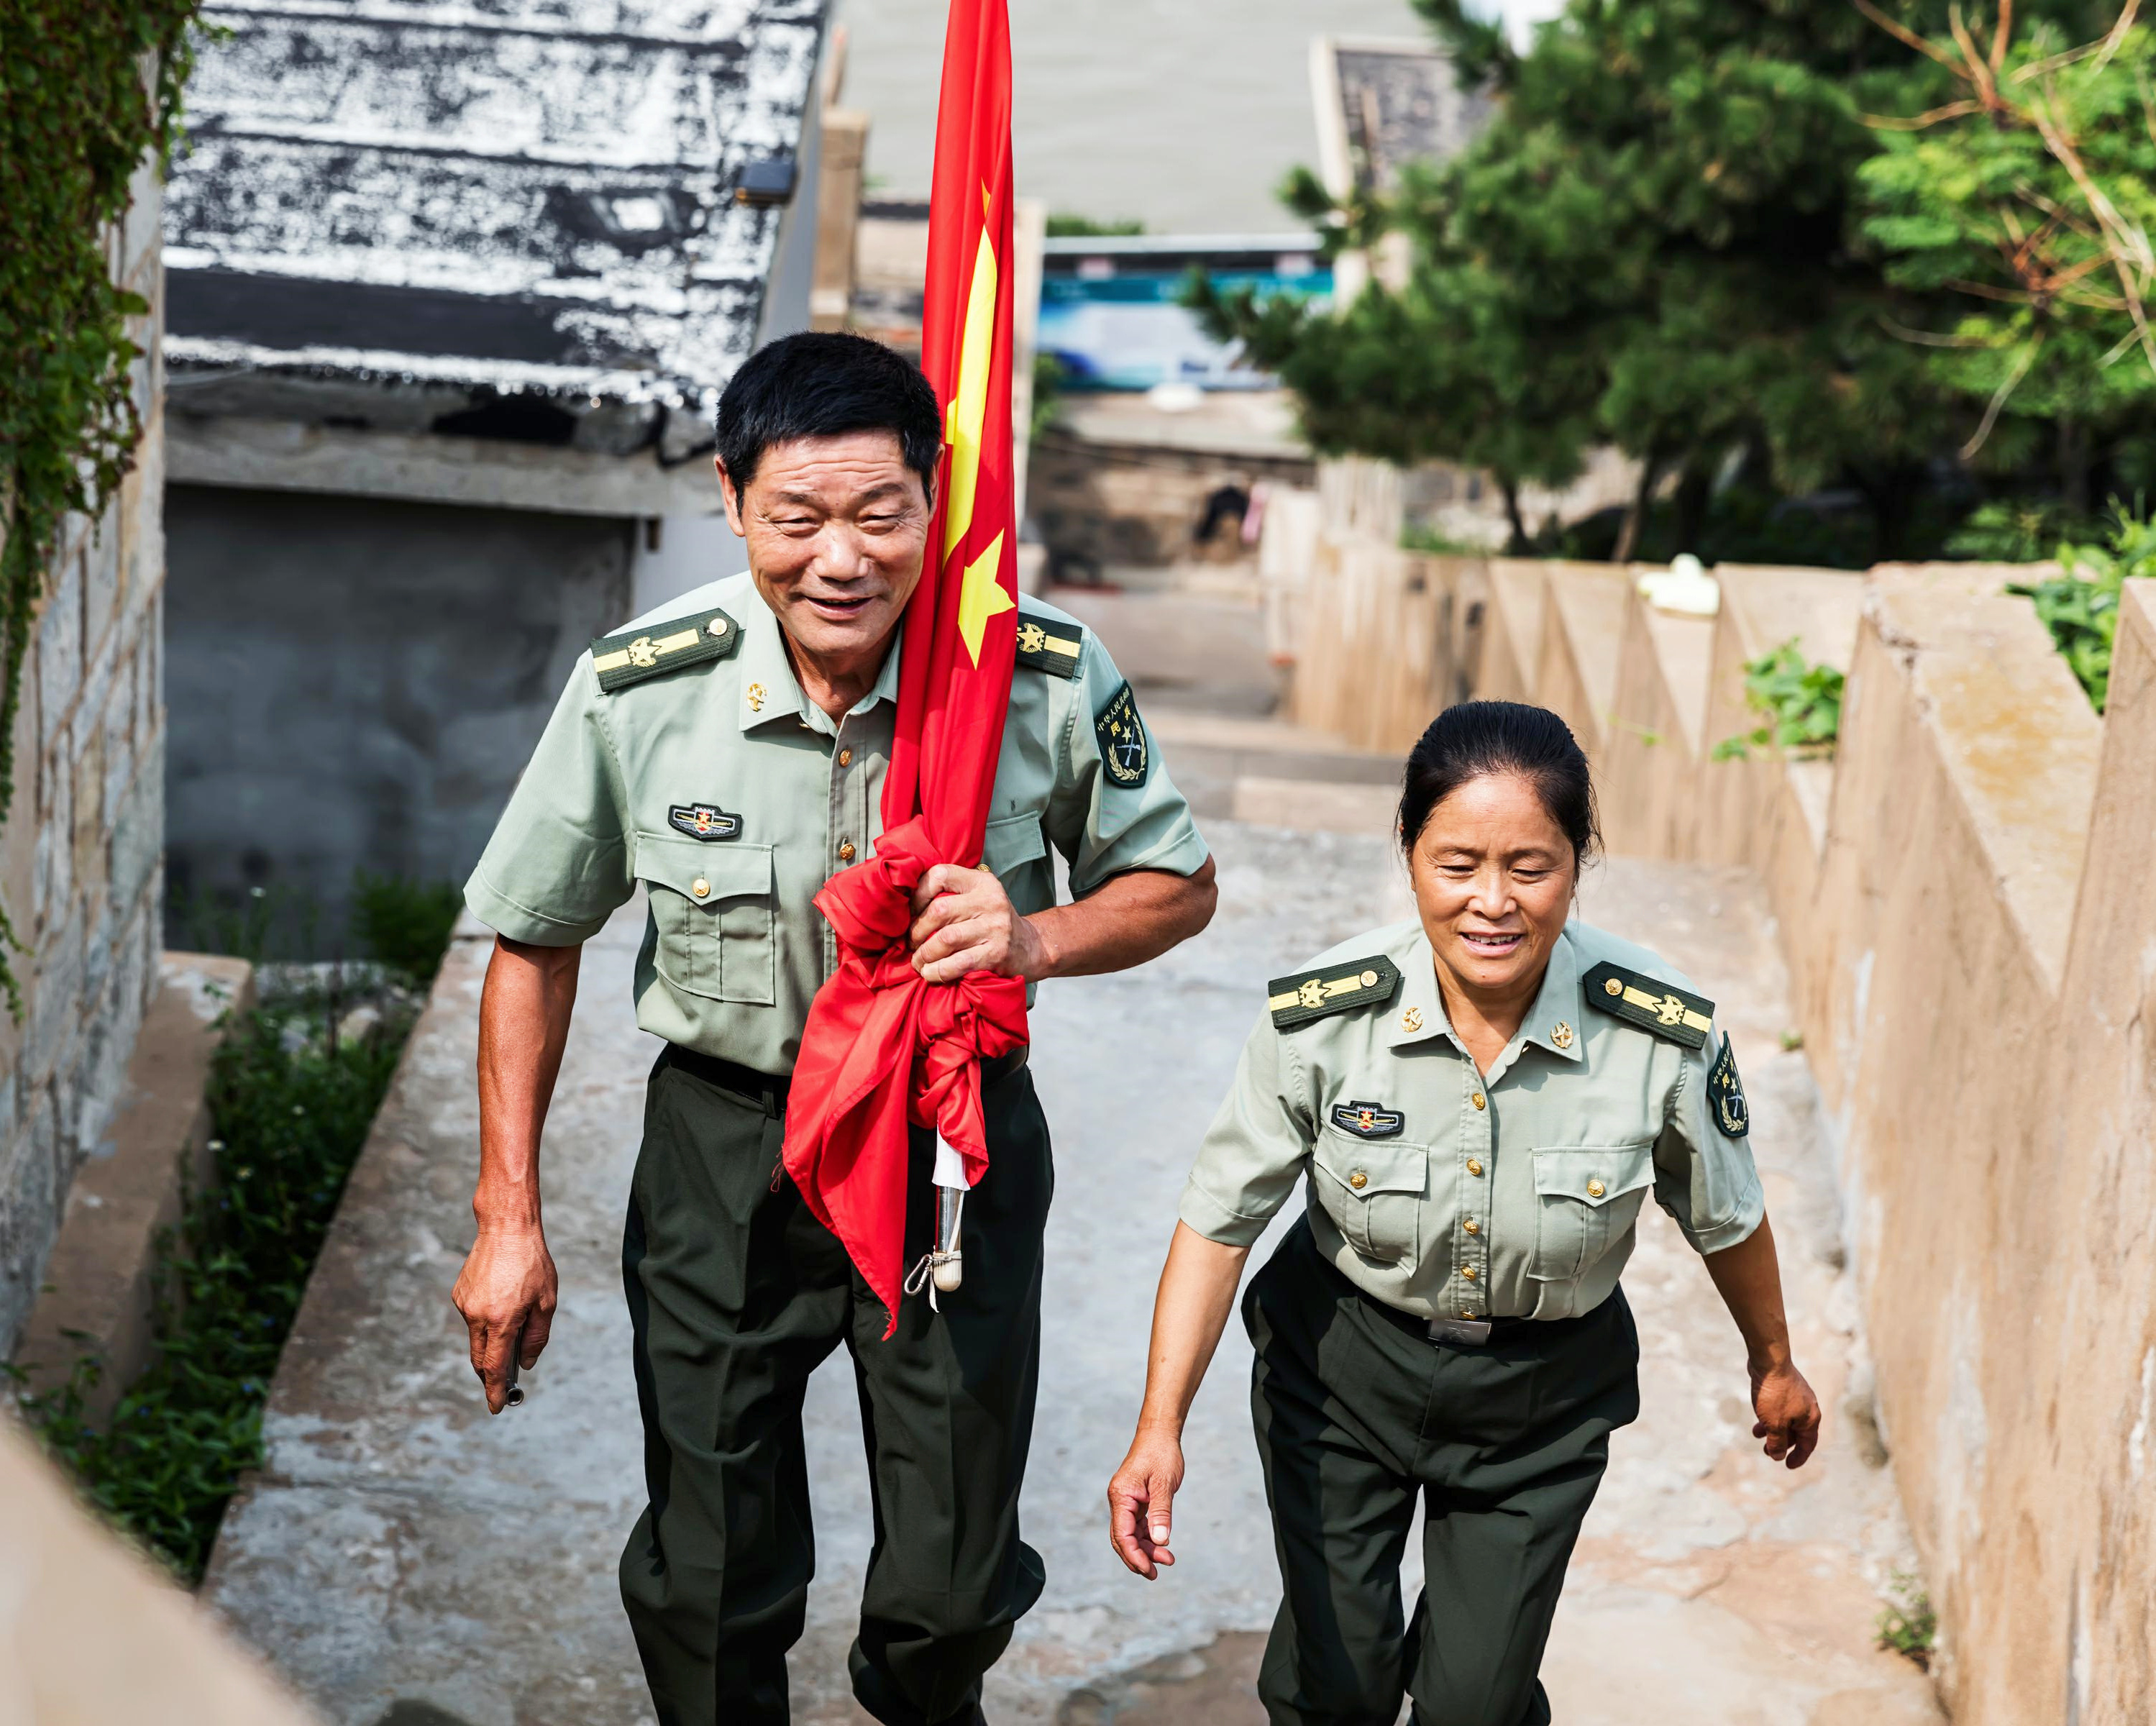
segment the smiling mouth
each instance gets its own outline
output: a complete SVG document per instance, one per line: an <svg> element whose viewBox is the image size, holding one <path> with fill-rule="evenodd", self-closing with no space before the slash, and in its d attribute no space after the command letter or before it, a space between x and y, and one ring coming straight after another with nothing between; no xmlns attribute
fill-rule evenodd
<svg viewBox="0 0 2156 1726"><path fill-rule="evenodd" d="M1504 933L1490 932L1463 931L1460 937L1463 943L1471 953L1481 956L1496 958L1509 956L1518 949L1526 937L1520 932Z"/></svg>
<svg viewBox="0 0 2156 1726"><path fill-rule="evenodd" d="M803 595L805 603L827 618L843 620L858 617L872 602L873 595L847 596Z"/></svg>

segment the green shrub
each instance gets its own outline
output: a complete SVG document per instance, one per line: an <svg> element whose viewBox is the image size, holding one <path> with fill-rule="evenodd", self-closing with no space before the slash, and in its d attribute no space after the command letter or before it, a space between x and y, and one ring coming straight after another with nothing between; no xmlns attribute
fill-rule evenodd
<svg viewBox="0 0 2156 1726"><path fill-rule="evenodd" d="M2061 573L2035 583L2008 584L2007 592L2032 598L2036 613L2097 712L2104 711L2123 582L2129 578L2156 575L2156 527L2138 504L2132 511L2113 499L2101 543L2061 543L2056 551Z"/></svg>
<svg viewBox="0 0 2156 1726"><path fill-rule="evenodd" d="M1798 753L1830 753L1837 740L1845 681L1845 673L1830 666L1807 663L1793 639L1745 665L1745 691L1748 704L1767 721L1752 732L1724 739L1714 747L1712 758L1717 761L1747 758L1751 749L1772 745Z"/></svg>
<svg viewBox="0 0 2156 1726"><path fill-rule="evenodd" d="M439 966L462 907L462 894L454 883L422 881L391 875L375 875L362 870L355 876L352 917L353 934L367 955L386 967L410 988L425 989Z"/></svg>
<svg viewBox="0 0 2156 1726"><path fill-rule="evenodd" d="M1876 1645L1881 1649L1901 1654L1913 1662L1920 1669L1928 1670L1933 1656L1937 1631L1937 1616L1917 1577L1898 1571L1892 1580L1892 1598L1876 1620Z"/></svg>
<svg viewBox="0 0 2156 1726"><path fill-rule="evenodd" d="M90 1425L84 1402L101 1368L85 1356L66 1385L23 1395L23 1413L49 1448L72 1469L90 1501L192 1584L202 1576L225 1505L244 1472L262 1462L261 1415L270 1381L341 1192L394 1070L408 1021L332 1045L326 1024L274 1004L251 1012L234 1026L213 1063L210 1088L215 1184L189 1197L181 1225L158 1245L154 1312L159 1359L120 1402L105 1431Z"/></svg>

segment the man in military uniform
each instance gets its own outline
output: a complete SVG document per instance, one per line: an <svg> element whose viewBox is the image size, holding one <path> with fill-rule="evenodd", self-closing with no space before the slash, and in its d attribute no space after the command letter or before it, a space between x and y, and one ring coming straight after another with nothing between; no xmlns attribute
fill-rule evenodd
<svg viewBox="0 0 2156 1726"><path fill-rule="evenodd" d="M502 1407L512 1354L530 1367L548 1339L557 1282L541 1226L537 1148L572 1012L580 947L641 886L649 914L634 980L639 1024L660 1038L624 1238L649 1501L622 1556L621 1587L662 1723L785 1722L787 1650L800 1635L813 1554L800 1415L809 1373L842 1341L852 1351L863 1411L876 1527L850 1672L861 1705L891 1726L979 1719L980 1680L1044 1585L1040 1558L1019 1539L1016 1511L1037 1382L1042 1235L1052 1184L1049 1138L1021 1050L983 1072L989 1170L968 1199L964 1288L942 1307L909 1299L888 1342L883 1311L780 1167L788 1083L812 997L836 963L833 937L811 901L829 877L875 846L896 711L902 613L921 572L942 429L935 394L915 368L872 342L823 333L782 339L749 359L726 391L717 417L721 489L751 566L598 640L580 662L466 891L469 906L499 933L480 1008L479 1233L455 1291L490 1408ZM931 984L983 969L1028 981L1140 964L1203 927L1214 903L1209 853L1152 749L1130 691L1100 643L1066 615L1027 601L980 870L938 866L916 894L913 962ZM929 1246L932 1135L916 1133L909 1256ZM1073 902L1057 905L1050 845L1067 860Z"/></svg>

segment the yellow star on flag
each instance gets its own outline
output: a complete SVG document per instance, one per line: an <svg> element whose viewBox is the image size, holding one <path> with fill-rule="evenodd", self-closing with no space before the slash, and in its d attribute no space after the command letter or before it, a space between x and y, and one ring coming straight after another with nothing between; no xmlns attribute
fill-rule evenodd
<svg viewBox="0 0 2156 1726"><path fill-rule="evenodd" d="M957 613L957 625L973 663L978 669L983 636L989 619L1015 608L1015 602L998 582L1004 533L999 532L982 555L968 565L963 574Z"/></svg>

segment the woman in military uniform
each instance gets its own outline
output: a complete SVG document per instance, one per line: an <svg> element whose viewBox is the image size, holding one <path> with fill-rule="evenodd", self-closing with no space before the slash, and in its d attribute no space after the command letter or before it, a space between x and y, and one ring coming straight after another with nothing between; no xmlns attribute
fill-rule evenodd
<svg viewBox="0 0 2156 1726"><path fill-rule="evenodd" d="M1422 1726L1524 1726L1551 1719L1537 1668L1571 1550L1606 1464L1609 1433L1637 1416L1638 1333L1617 1282L1650 1191L1701 1254L1748 1347L1756 1435L1770 1458L1799 1467L1817 1444L1819 1405L1791 1359L1774 1249L1746 1138L1749 1123L1733 1057L1709 1003L1652 953L1569 918L1580 869L1598 843L1588 764L1563 722L1543 709L1488 701L1454 706L1430 727L1408 759L1399 821L1419 916L1342 944L1269 989L1269 1000L1189 1179L1157 1299L1146 1399L1130 1452L1109 1487L1111 1542L1127 1567L1149 1579L1170 1562L1171 1498L1183 1479L1182 1424L1224 1325L1249 1250L1301 1179L1311 1198L1242 1302L1255 1352L1252 1404L1285 1590L1258 1687L1276 1726L1393 1726L1404 1690ZM1399 1564L1419 1495L1425 1501L1424 1595L1404 1627Z"/></svg>

